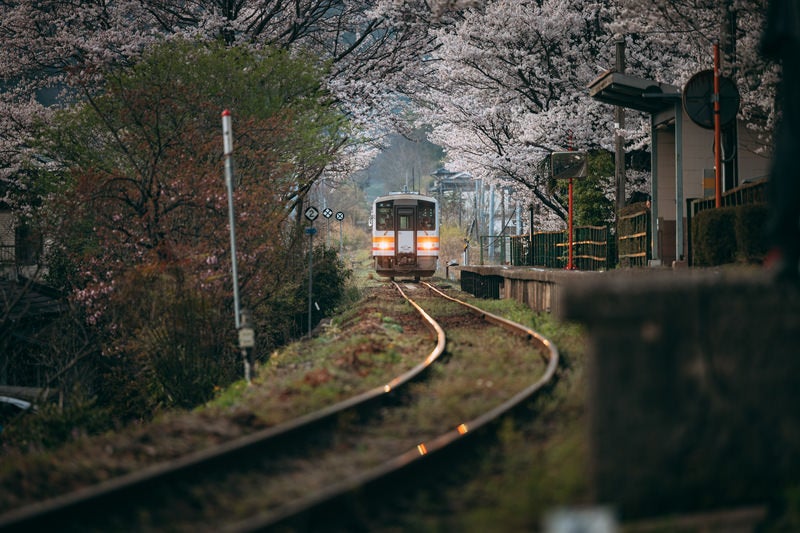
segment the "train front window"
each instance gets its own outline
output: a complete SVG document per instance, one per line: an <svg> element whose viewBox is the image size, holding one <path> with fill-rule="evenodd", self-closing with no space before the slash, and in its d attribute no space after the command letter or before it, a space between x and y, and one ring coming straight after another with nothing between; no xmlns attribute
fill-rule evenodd
<svg viewBox="0 0 800 533"><path fill-rule="evenodd" d="M376 209L376 230L386 231L393 230L393 213L392 202L382 202L377 204Z"/></svg>
<svg viewBox="0 0 800 533"><path fill-rule="evenodd" d="M414 229L413 220L413 210L407 209L398 209L398 230L403 231L410 230Z"/></svg>
<svg viewBox="0 0 800 533"><path fill-rule="evenodd" d="M436 225L435 210L435 204L431 202L420 201L418 207L418 212L419 216L418 219L419 222L417 230L423 230L430 231L434 230Z"/></svg>

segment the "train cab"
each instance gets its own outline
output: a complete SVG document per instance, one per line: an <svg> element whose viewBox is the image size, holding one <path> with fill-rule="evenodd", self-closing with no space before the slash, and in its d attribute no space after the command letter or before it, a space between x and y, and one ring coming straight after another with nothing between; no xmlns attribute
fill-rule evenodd
<svg viewBox="0 0 800 533"><path fill-rule="evenodd" d="M372 215L373 226L372 255L376 273L393 279L397 276L412 276L417 280L421 277L430 277L436 272L439 252L439 212L438 201L432 197L411 193L396 193L376 198L373 204Z"/></svg>

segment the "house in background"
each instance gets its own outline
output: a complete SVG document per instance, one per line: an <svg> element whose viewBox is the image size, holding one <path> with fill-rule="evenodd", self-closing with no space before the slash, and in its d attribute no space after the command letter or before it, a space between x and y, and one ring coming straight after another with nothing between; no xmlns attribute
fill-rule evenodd
<svg viewBox="0 0 800 533"><path fill-rule="evenodd" d="M47 352L48 339L52 339L52 327L67 308L65 300L60 292L41 283L40 278L43 271L38 264L42 254L43 244L41 237L19 221L7 204L0 204L0 394L34 401L48 384L47 370L42 364L43 355Z"/></svg>

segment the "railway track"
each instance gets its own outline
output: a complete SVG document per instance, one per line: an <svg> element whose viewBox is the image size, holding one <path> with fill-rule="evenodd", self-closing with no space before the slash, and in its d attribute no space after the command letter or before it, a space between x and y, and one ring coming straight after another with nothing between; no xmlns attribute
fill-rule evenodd
<svg viewBox="0 0 800 533"><path fill-rule="evenodd" d="M430 284L399 286L394 287L412 304L434 334L435 344L416 366L375 388L312 413L218 446L160 464L66 495L12 511L0 517L0 530L11 531L54 529L61 531L156 530L211 530L250 531L277 528L312 530L331 525L331 516L343 517L341 502L397 479L401 472L412 470L434 456L441 456L530 397L552 378L558 363L558 351L552 343L534 331L454 299ZM494 346L489 363L485 348L474 344L474 334L486 323L517 334L506 336L509 342ZM509 381L501 383L482 382L480 364L506 365ZM463 395L479 397L480 410L464 408ZM443 358L447 360L446 369L430 368ZM418 420L419 412L427 413L424 423ZM463 358L464 368L452 368ZM444 331L453 332L448 342ZM414 417L416 424L404 422Z"/></svg>

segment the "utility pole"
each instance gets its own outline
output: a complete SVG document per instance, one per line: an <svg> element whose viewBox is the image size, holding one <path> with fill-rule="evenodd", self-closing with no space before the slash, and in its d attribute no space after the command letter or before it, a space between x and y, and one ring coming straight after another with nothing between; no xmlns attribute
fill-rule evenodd
<svg viewBox="0 0 800 533"><path fill-rule="evenodd" d="M624 207L626 198L625 187L626 176L625 173L625 156L624 139L622 131L625 127L625 109L621 106L615 106L615 172L616 194L616 209L618 213ZM623 35L617 34L615 37L615 71L624 75L625 69L625 40Z"/></svg>
<svg viewBox="0 0 800 533"><path fill-rule="evenodd" d="M738 10L733 5L733 0L726 0L722 6L720 36L720 75L725 74L732 79L736 79L738 69L737 44ZM738 152L735 148L738 144L738 133L735 121L723 127L721 138L722 148L721 160L722 168L722 178L723 192L739 186L738 157Z"/></svg>

